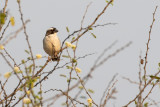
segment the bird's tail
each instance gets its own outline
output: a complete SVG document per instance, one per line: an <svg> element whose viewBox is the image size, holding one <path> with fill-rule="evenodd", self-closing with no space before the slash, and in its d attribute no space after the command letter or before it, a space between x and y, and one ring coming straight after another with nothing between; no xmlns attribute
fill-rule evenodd
<svg viewBox="0 0 160 107"><path fill-rule="evenodd" d="M58 57L52 57L52 61L60 61L60 58Z"/></svg>

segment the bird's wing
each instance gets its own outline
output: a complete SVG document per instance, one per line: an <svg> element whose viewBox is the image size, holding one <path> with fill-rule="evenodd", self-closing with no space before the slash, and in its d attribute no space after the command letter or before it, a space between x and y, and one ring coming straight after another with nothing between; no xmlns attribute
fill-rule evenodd
<svg viewBox="0 0 160 107"><path fill-rule="evenodd" d="M55 47L52 41L50 40L48 41L51 43L52 47L52 54L54 57Z"/></svg>

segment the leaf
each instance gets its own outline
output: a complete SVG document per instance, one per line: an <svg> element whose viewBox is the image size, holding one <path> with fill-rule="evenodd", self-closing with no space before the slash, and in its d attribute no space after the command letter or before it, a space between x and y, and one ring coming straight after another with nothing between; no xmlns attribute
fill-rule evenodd
<svg viewBox="0 0 160 107"><path fill-rule="evenodd" d="M114 0L112 0L111 4L113 7L113 4Z"/></svg>
<svg viewBox="0 0 160 107"><path fill-rule="evenodd" d="M44 66L39 66L39 68L42 68Z"/></svg>
<svg viewBox="0 0 160 107"><path fill-rule="evenodd" d="M158 63L158 64L160 68L160 63Z"/></svg>
<svg viewBox="0 0 160 107"><path fill-rule="evenodd" d="M105 3L109 3L109 1L108 0L104 0L107 2Z"/></svg>
<svg viewBox="0 0 160 107"><path fill-rule="evenodd" d="M72 39L72 42L75 38L74 36Z"/></svg>
<svg viewBox="0 0 160 107"><path fill-rule="evenodd" d="M87 90L91 93L93 93L95 92L91 89L89 89Z"/></svg>
<svg viewBox="0 0 160 107"><path fill-rule="evenodd" d="M31 53L27 50L24 51L28 54L29 54Z"/></svg>
<svg viewBox="0 0 160 107"><path fill-rule="evenodd" d="M144 105L144 107L148 107L148 103L147 101Z"/></svg>
<svg viewBox="0 0 160 107"><path fill-rule="evenodd" d="M62 57L69 58L70 58L70 57L66 55L62 55Z"/></svg>
<svg viewBox="0 0 160 107"><path fill-rule="evenodd" d="M92 33L91 34L95 39L96 37L96 35Z"/></svg>
<svg viewBox="0 0 160 107"><path fill-rule="evenodd" d="M93 28L88 28L89 30L93 30Z"/></svg>
<svg viewBox="0 0 160 107"><path fill-rule="evenodd" d="M74 68L70 66L66 66L68 70L69 69L73 69Z"/></svg>
<svg viewBox="0 0 160 107"><path fill-rule="evenodd" d="M155 76L151 75L150 74L150 78L158 79L159 81L160 77Z"/></svg>
<svg viewBox="0 0 160 107"><path fill-rule="evenodd" d="M72 62L75 63L77 62L77 60L73 58L72 57Z"/></svg>
<svg viewBox="0 0 160 107"><path fill-rule="evenodd" d="M0 24L5 24L5 20L6 16L5 13L0 13Z"/></svg>
<svg viewBox="0 0 160 107"><path fill-rule="evenodd" d="M42 94L42 91L39 91L38 94Z"/></svg>
<svg viewBox="0 0 160 107"><path fill-rule="evenodd" d="M80 98L85 99L86 99L86 96L80 96Z"/></svg>
<svg viewBox="0 0 160 107"><path fill-rule="evenodd" d="M135 101L136 106L137 105L137 101Z"/></svg>
<svg viewBox="0 0 160 107"><path fill-rule="evenodd" d="M82 89L83 89L83 86L80 86L77 88Z"/></svg>
<svg viewBox="0 0 160 107"><path fill-rule="evenodd" d="M66 75L62 74L59 75L62 77L66 77Z"/></svg>
<svg viewBox="0 0 160 107"><path fill-rule="evenodd" d="M67 26L66 28L67 32L69 32L69 28Z"/></svg>
<svg viewBox="0 0 160 107"><path fill-rule="evenodd" d="M33 64L32 64L27 68L29 69L29 73L33 72L32 71Z"/></svg>
<svg viewBox="0 0 160 107"><path fill-rule="evenodd" d="M75 77L73 77L70 79L77 80L77 78Z"/></svg>
<svg viewBox="0 0 160 107"><path fill-rule="evenodd" d="M22 61L21 59L22 64L26 63L25 62L24 58Z"/></svg>
<svg viewBox="0 0 160 107"><path fill-rule="evenodd" d="M33 58L29 57L26 59L30 60Z"/></svg>
<svg viewBox="0 0 160 107"><path fill-rule="evenodd" d="M69 79L67 79L67 83L68 83L72 80Z"/></svg>
<svg viewBox="0 0 160 107"><path fill-rule="evenodd" d="M66 104L65 102L60 105L64 106L66 105Z"/></svg>

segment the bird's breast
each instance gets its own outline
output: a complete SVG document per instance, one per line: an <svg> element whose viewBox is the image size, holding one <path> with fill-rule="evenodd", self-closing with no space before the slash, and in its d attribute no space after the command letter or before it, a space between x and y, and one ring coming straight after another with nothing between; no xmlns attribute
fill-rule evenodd
<svg viewBox="0 0 160 107"><path fill-rule="evenodd" d="M50 55L51 56L55 54L55 52L58 53L59 53L59 52L61 48L61 44L59 39L57 35L47 35L49 36L45 36L45 38L43 40L43 47L46 53Z"/></svg>

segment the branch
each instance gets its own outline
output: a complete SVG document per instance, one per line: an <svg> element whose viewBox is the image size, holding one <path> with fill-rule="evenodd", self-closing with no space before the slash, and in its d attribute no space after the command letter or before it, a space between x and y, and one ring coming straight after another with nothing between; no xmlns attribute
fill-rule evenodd
<svg viewBox="0 0 160 107"><path fill-rule="evenodd" d="M147 45L146 53L145 60L144 71L144 75L145 85L146 83L146 71L147 73L146 68L148 59L147 61L148 56L149 46L149 45L151 38L151 34L153 25L155 21L155 14L158 6L156 6L156 7L153 14L153 20L151 25L150 28L148 41L146 45Z"/></svg>

